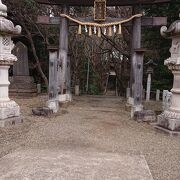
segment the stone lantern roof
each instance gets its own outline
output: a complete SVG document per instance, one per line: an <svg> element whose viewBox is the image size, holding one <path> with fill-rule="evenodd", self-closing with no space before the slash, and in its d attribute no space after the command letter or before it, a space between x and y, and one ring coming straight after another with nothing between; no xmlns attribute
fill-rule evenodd
<svg viewBox="0 0 180 180"><path fill-rule="evenodd" d="M3 2L0 0L0 34L20 34L21 32L21 26L17 25L18 26L14 26L13 22L7 19L6 20L7 14L7 6L1 3Z"/></svg>
<svg viewBox="0 0 180 180"><path fill-rule="evenodd" d="M144 65L147 66L153 66L154 67L158 65L151 59Z"/></svg>
<svg viewBox="0 0 180 180"><path fill-rule="evenodd" d="M161 29L161 35L166 38L170 38L176 36L180 36L180 19L176 21L171 24L169 28L168 28L165 26L164 25Z"/></svg>
<svg viewBox="0 0 180 180"><path fill-rule="evenodd" d="M176 21L171 24L169 28L168 28L165 26L164 25L161 29L161 35L166 38L171 39L172 39L172 45L170 49L171 57L166 60L165 60L164 64L167 65L170 70L178 70L179 72L180 68L180 19Z"/></svg>
<svg viewBox="0 0 180 180"><path fill-rule="evenodd" d="M154 70L154 69L157 65L151 58L145 65L147 69L146 72L148 74L153 74Z"/></svg>
<svg viewBox="0 0 180 180"><path fill-rule="evenodd" d="M0 16L8 17L7 16L7 6L1 3L3 2L0 0Z"/></svg>

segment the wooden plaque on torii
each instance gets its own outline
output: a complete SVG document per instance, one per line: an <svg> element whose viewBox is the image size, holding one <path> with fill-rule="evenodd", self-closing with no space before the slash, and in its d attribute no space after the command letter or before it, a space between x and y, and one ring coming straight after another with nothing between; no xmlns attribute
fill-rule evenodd
<svg viewBox="0 0 180 180"><path fill-rule="evenodd" d="M106 0L95 0L94 3L94 21L105 21L106 19Z"/></svg>

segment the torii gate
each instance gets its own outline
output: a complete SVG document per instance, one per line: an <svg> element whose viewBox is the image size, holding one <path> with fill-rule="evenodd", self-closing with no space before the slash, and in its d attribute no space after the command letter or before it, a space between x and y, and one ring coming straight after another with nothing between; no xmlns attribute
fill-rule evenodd
<svg viewBox="0 0 180 180"><path fill-rule="evenodd" d="M143 69L143 56L145 50L141 48L141 30L142 26L161 26L167 24L167 17L137 17L133 19L132 23L124 23L124 26L132 25L131 60L131 96L133 100L132 109L132 117L135 111L142 111L143 108L142 103L142 91ZM66 78L65 80L66 75L68 58L68 19L65 17L58 17L38 16L38 23L52 25L60 25L59 48L59 55L56 61L60 61L61 67L61 74L62 78L58 81L60 88L60 96L66 95L66 87L64 91L64 86L66 86ZM120 0L122 1L116 0L106 0L106 6L133 6L133 14L141 13L141 5L146 5L166 3L172 0ZM61 5L64 14L68 14L69 6L94 6L94 0L40 0L36 0L36 2L44 4L55 5ZM119 20L119 18L116 19Z"/></svg>

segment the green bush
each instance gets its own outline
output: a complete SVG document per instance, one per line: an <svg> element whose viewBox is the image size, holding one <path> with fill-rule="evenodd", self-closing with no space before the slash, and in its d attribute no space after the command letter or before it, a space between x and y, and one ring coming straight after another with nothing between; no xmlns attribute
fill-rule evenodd
<svg viewBox="0 0 180 180"><path fill-rule="evenodd" d="M96 85L92 84L90 84L89 87L89 94L94 95L99 95L100 94L100 90L99 89Z"/></svg>

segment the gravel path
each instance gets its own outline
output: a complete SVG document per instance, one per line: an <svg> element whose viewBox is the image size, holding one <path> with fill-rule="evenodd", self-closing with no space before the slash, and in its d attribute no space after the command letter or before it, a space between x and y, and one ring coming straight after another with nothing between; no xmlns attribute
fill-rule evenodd
<svg viewBox="0 0 180 180"><path fill-rule="evenodd" d="M6 129L0 129L0 157L2 157L9 153L13 152L17 149L45 149L49 150L51 149L55 150L83 152L95 152L137 155L144 155L150 168L152 174L155 180L180 180L180 137L171 137L156 131L152 126L145 123L140 123L130 120L129 113L125 111L125 103L124 99L113 97L90 96L76 97L72 103L66 107L62 107L59 113L48 118L38 117L33 116L31 112L32 107L44 105L47 97L41 96L41 97L30 99L18 99L16 100L21 107L24 118L24 122L23 124ZM158 104L153 105L153 103L147 106L158 107Z"/></svg>

